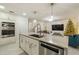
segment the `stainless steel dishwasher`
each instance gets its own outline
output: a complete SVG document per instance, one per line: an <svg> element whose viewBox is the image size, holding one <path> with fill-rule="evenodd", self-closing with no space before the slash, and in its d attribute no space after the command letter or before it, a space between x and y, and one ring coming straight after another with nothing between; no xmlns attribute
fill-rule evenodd
<svg viewBox="0 0 79 59"><path fill-rule="evenodd" d="M41 55L64 55L64 49L53 45L51 45L45 42L40 42L40 46L39 53Z"/></svg>

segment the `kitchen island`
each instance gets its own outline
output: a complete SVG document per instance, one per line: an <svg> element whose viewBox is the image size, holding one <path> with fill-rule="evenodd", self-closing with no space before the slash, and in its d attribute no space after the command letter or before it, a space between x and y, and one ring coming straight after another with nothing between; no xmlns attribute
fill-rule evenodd
<svg viewBox="0 0 79 59"><path fill-rule="evenodd" d="M67 55L67 49L68 49L68 40L67 40L67 37L64 36L64 37L60 37L60 36L54 36L55 35L47 34L42 37L39 38L39 37L34 37L34 36L31 36L32 33L26 34L25 36L24 34L20 34L20 40L19 40L19 44L21 49L22 48L26 53L28 53L29 55L48 55L52 53L47 54L46 48L48 48L51 49L51 51L54 51L58 53L55 53L55 55ZM46 47L46 48L43 48L43 47ZM43 47L40 46L43 46ZM53 48L53 47L55 47ZM52 54L53 55L53 54Z"/></svg>

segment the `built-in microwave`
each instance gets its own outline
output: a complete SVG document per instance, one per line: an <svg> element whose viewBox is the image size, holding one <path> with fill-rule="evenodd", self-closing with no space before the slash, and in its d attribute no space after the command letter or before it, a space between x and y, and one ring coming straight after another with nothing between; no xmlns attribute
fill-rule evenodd
<svg viewBox="0 0 79 59"><path fill-rule="evenodd" d="M64 29L64 24L55 24L53 25L52 26L52 30L55 31L63 31Z"/></svg>

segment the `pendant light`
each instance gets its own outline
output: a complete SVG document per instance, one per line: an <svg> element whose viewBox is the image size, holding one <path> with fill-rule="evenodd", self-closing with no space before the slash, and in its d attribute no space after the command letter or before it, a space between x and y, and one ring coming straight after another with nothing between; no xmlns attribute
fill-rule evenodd
<svg viewBox="0 0 79 59"><path fill-rule="evenodd" d="M53 21L53 7L54 3L50 3L50 16L49 21Z"/></svg>
<svg viewBox="0 0 79 59"><path fill-rule="evenodd" d="M32 22L36 23L37 22L36 17L37 11L32 12L34 13L35 17L34 16L34 21Z"/></svg>

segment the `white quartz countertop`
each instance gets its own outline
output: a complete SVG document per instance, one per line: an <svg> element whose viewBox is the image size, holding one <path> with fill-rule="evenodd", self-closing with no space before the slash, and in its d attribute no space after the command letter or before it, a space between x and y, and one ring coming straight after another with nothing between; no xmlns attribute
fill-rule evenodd
<svg viewBox="0 0 79 59"><path fill-rule="evenodd" d="M31 38L34 39L48 43L50 43L50 44L58 46L62 48L68 48L68 37L66 36L62 36L64 37L60 36L57 36L49 34L44 35L44 37L40 38L34 37L29 35L32 35L29 33L30 34L26 34L26 36Z"/></svg>

